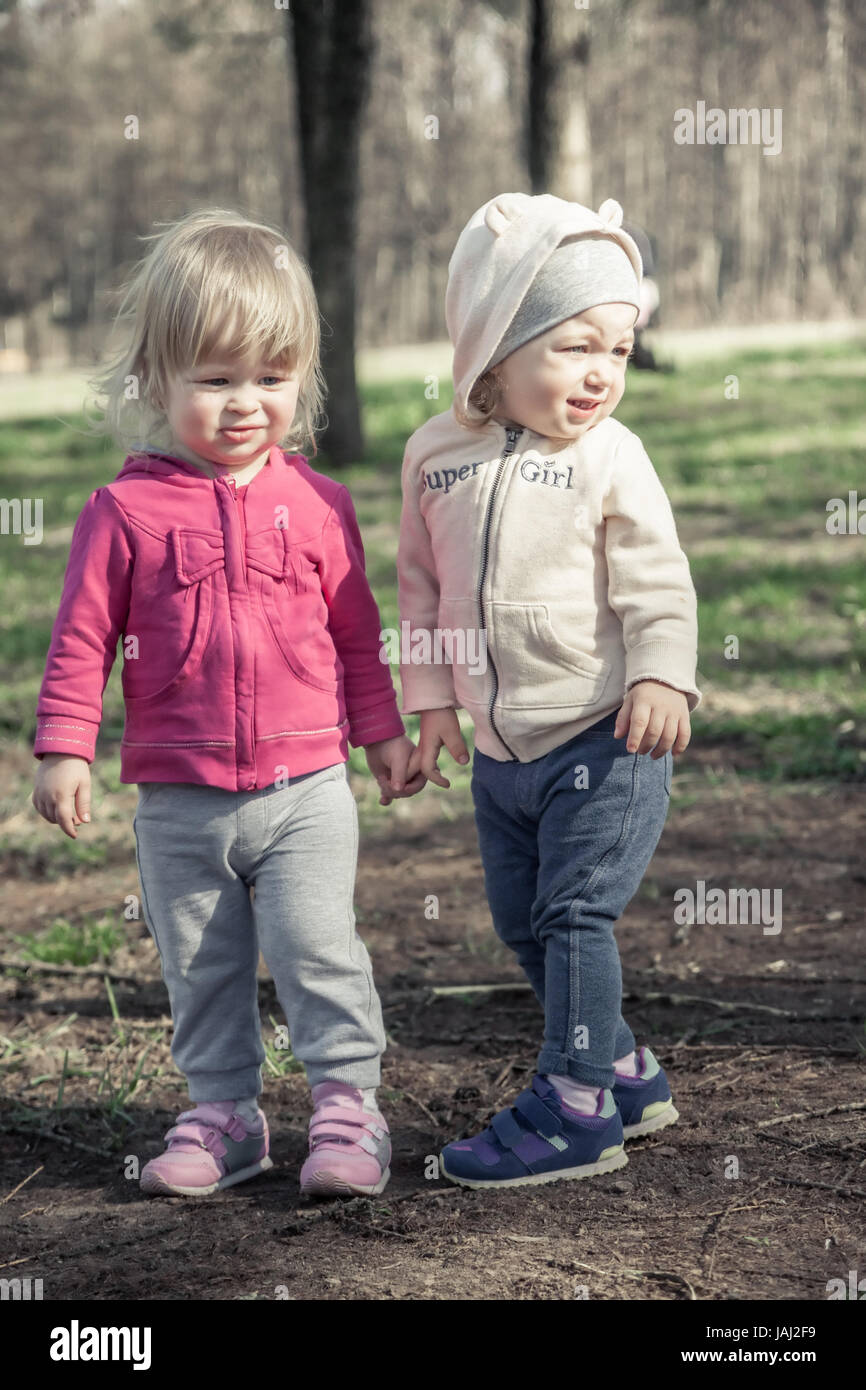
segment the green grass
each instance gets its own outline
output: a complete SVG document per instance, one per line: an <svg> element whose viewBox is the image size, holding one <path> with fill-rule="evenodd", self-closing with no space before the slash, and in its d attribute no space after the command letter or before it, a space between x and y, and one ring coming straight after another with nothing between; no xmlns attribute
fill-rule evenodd
<svg viewBox="0 0 866 1390"><path fill-rule="evenodd" d="M863 779L866 761L864 667L866 660L866 569L862 562L862 537L832 536L825 530L827 501L862 486L863 412L866 342L856 341L743 352L662 375L631 372L617 417L640 436L668 493L699 597L699 683L708 682L714 693L693 716L693 737L747 751L750 775L762 779ZM85 419L62 423L50 418L0 422L0 496L43 498L44 543L26 547L17 536L2 537L0 573L6 599L0 621L0 735L28 749L35 729L35 705L68 554L69 529L91 491L115 477L122 461L116 450L75 430ZM400 469L406 439L426 418L450 406L447 382L438 401L427 401L421 377L367 385L363 391L366 444L363 459L340 475L352 492L362 529L369 573L384 626L398 626L396 558L400 505ZM98 764L115 763L124 720L117 663L106 690ZM428 788L445 817L469 808L469 774L442 758L453 791ZM386 824L395 806L384 812L373 784L361 798L364 824ZM350 768L366 777L364 750L352 750ZM725 377L738 376L739 400L725 399ZM739 645L738 660L727 659L724 648L733 636ZM313 466L328 474L330 462L320 453ZM413 737L419 721L406 719ZM471 726L463 724L471 752Z"/></svg>
<svg viewBox="0 0 866 1390"><path fill-rule="evenodd" d="M123 938L109 916L97 922L89 921L76 925L63 918L56 919L47 929L33 936L13 936L23 959L58 965L88 966L98 961L107 964Z"/></svg>
<svg viewBox="0 0 866 1390"><path fill-rule="evenodd" d="M286 1026L278 1024L269 1014L269 1020L274 1032L274 1039L263 1031L262 1038L265 1054L265 1066L270 1074L277 1077L304 1072L303 1063L296 1059L289 1043Z"/></svg>

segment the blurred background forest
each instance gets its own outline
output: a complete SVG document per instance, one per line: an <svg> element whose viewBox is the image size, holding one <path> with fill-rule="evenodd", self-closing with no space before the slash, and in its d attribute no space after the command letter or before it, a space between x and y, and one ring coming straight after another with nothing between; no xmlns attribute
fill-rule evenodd
<svg viewBox="0 0 866 1390"><path fill-rule="evenodd" d="M541 172L545 190L594 205L614 196L655 241L662 324L678 326L840 318L866 311L866 169L864 165L866 10L860 0L778 0L736 6L719 0L593 0L582 10L563 0L371 0L367 46L352 55L348 77L306 69L305 110L330 102L368 64L366 98L358 117L357 326L359 345L415 343L445 337L443 299L449 254L470 212L495 193L533 188L533 122L546 95L562 103L557 149ZM232 206L283 226L299 249L308 249L293 24L307 10L333 11L337 34L349 31L356 5L288 5L279 0L147 0L3 0L0 4L0 119L3 125L0 316L0 369L19 371L50 363L94 361L103 348L113 289L143 249L137 237L199 206ZM782 151L768 154L757 144L676 144L674 112L711 106L781 111ZM340 202L341 179L331 144L316 172L322 196ZM548 54L539 51L539 24L550 27Z"/></svg>

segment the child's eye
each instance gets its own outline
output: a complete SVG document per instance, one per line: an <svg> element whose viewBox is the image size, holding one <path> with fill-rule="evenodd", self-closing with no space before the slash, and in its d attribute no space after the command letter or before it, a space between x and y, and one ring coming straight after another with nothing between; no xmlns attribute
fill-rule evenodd
<svg viewBox="0 0 866 1390"><path fill-rule="evenodd" d="M228 383L228 379L223 377L202 379L199 384L211 386L224 386ZM266 384L281 384L283 378L272 374L267 374L259 379Z"/></svg>

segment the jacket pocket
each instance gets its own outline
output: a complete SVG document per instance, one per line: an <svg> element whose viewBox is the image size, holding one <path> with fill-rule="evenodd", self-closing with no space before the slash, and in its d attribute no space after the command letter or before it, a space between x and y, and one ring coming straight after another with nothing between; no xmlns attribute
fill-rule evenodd
<svg viewBox="0 0 866 1390"><path fill-rule="evenodd" d="M610 678L611 668L609 664L564 642L555 630L546 604L513 604L494 601L491 606L490 654L498 673L499 695L497 703L504 708L520 709L543 708L553 709L578 708L595 704L601 699Z"/></svg>
<svg viewBox="0 0 866 1390"><path fill-rule="evenodd" d="M286 667L296 678L313 689L333 695L338 691L343 669L327 628L327 610L315 563L304 555L299 546L289 544L287 532L270 527L267 531L248 537L247 562L250 570L257 571L256 583L263 611L276 648Z"/></svg>
<svg viewBox="0 0 866 1390"><path fill-rule="evenodd" d="M211 634L214 616L217 573L225 567L223 532L176 526L169 533L169 551L166 562L158 571L146 576L140 591L134 596L124 637L124 649L129 636L137 637L138 656L124 659L122 686L125 700L135 703L170 697L198 671Z"/></svg>

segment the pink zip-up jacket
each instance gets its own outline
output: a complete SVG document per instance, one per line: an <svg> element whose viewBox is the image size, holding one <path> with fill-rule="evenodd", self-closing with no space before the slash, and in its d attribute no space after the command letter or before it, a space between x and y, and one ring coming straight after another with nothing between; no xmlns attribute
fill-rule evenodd
<svg viewBox="0 0 866 1390"><path fill-rule="evenodd" d="M94 491L76 522L62 595L38 700L34 757L54 752L94 759L105 687L122 637L125 725L121 748L121 782L191 782L233 790L252 790L347 760L348 750L404 734L389 666L380 659L380 616L366 576L363 544L348 488L310 468L303 455L288 455L275 445L265 466L242 488L229 476L210 478L194 465L166 455L127 458L115 481Z"/></svg>

